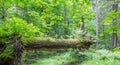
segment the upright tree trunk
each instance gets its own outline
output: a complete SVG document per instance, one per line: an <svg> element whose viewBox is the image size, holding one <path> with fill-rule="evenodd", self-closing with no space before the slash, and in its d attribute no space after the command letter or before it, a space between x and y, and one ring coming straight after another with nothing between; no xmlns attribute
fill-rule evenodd
<svg viewBox="0 0 120 65"><path fill-rule="evenodd" d="M82 12L83 14L81 19L82 23L80 26L81 32L82 33L81 35L84 39L85 34L86 34L85 30L85 26L84 17L84 10L83 8ZM82 3L82 7L84 8L84 1Z"/></svg>
<svg viewBox="0 0 120 65"><path fill-rule="evenodd" d="M112 38L112 48L115 48L117 45L117 34L116 31L115 33L113 29Z"/></svg>
<svg viewBox="0 0 120 65"><path fill-rule="evenodd" d="M80 27L82 28L80 28L82 32L82 37L86 36L85 35L85 31L84 22L84 18L83 17L81 18L82 22L82 23Z"/></svg>
<svg viewBox="0 0 120 65"><path fill-rule="evenodd" d="M96 0L96 40L97 38L96 45L96 51L98 48L98 39L99 35L98 24L99 15L98 12L98 0Z"/></svg>
<svg viewBox="0 0 120 65"><path fill-rule="evenodd" d="M112 46L110 47L115 48L117 45L117 30L113 29L112 34ZM114 0L113 9L116 13L118 9L118 4L114 1L116 0ZM117 19L116 15L113 19L113 27L116 26Z"/></svg>

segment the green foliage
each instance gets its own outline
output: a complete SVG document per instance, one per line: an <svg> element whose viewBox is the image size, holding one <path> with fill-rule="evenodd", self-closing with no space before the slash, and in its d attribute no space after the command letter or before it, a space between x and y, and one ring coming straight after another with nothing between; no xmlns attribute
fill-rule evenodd
<svg viewBox="0 0 120 65"><path fill-rule="evenodd" d="M28 39L35 37L37 35L43 34L39 32L39 27L38 29L35 25L34 27L32 23L30 24L29 24L25 21L21 19L14 17L11 19L9 19L2 23L0 27L0 37L8 37L13 35L14 34L18 34L22 36L22 41L26 41Z"/></svg>
<svg viewBox="0 0 120 65"><path fill-rule="evenodd" d="M66 52L61 54L59 53L52 53L52 56L50 53L52 52L47 53L49 52L40 52L36 54L40 54L40 59L38 55L37 58L39 59L33 59L37 62L35 62L29 65L62 65L60 64L73 61L77 61L76 64L73 65L119 65L120 64L119 60L120 62L120 55L119 57L120 52L113 52L108 50L102 49L104 50L90 51L81 52L78 50L74 50L70 49L70 50ZM81 57L78 57L79 56ZM80 64L79 63L80 61Z"/></svg>
<svg viewBox="0 0 120 65"><path fill-rule="evenodd" d="M40 51L40 52L36 52L36 53L35 52L34 53L31 51L31 52L25 53L31 57L33 57L32 59L30 59L29 57L28 58L26 58L27 56L24 56L24 58L23 59L24 61L22 62L27 63L27 62L29 63L29 61L33 62L32 61L36 61L29 65L61 65L61 64L64 64L69 62L74 62L74 61L77 61L78 60L75 53L75 50L69 49L67 52L58 53L53 51ZM26 61L25 61L25 58L26 58ZM25 64L25 65L28 65L28 64ZM35 56L37 56L36 58ZM28 60L30 60L28 61ZM33 60L31 61L31 60ZM33 56L34 56L34 57Z"/></svg>
<svg viewBox="0 0 120 65"><path fill-rule="evenodd" d="M119 46L115 48L112 50L115 52L120 52L120 47Z"/></svg>
<svg viewBox="0 0 120 65"><path fill-rule="evenodd" d="M90 21L89 20L93 19L94 15L94 14L91 7L92 6L89 0L64 0L66 1L60 0L35 0L37 1L32 0L28 1L30 0L11 0L9 1L5 0L5 7L4 7L6 11L5 11L7 15L6 18L11 18L13 16L19 17L20 19L24 19L22 20L29 22L27 23L32 23L33 25L38 27L43 34L44 32L44 36L47 36L61 38L70 38L74 37L74 35L75 35L72 31L76 30L80 28L79 25L81 25L82 20L81 19L83 16L85 20L85 24L86 24ZM84 7L82 4L84 1ZM87 29L88 29L88 27L84 27ZM75 36L76 37L77 37L77 35ZM92 24L91 22L90 24ZM69 23L66 23L67 22Z"/></svg>
<svg viewBox="0 0 120 65"><path fill-rule="evenodd" d="M12 58L13 49L13 45L9 44L7 44L5 49L3 50L1 51L3 51L0 55L0 59L8 58Z"/></svg>
<svg viewBox="0 0 120 65"><path fill-rule="evenodd" d="M116 17L120 17L119 15L120 13L120 11L115 12L117 11L111 11L107 14L110 14L106 17L105 18L103 22L104 22L104 26L105 24L106 26L105 30L107 31L104 31L110 34L111 34L113 29L115 30L119 30L119 27L120 25L118 21L120 20L117 18ZM113 19L115 19L116 18L115 22Z"/></svg>
<svg viewBox="0 0 120 65"><path fill-rule="evenodd" d="M3 58L11 58L12 55L11 55L13 52L13 44L9 42L12 41L8 39L11 37L13 36L11 35L17 34L21 36L23 38L19 40L25 42L26 42L30 40L33 40L35 36L36 38L37 35L41 35L39 30L40 29L35 26L32 25L34 24L29 24L25 21L21 19L14 17L10 19L8 19L5 21L1 23L0 28L0 38L1 36L0 41L2 43L4 43L5 47L5 49L0 50L4 52L1 52L0 56L1 60Z"/></svg>
<svg viewBox="0 0 120 65"><path fill-rule="evenodd" d="M13 58L11 57L13 52L13 47L12 42L11 44L9 39L6 39L12 36L12 35L17 34L22 36L22 41L27 41L28 39L31 40L29 39L34 37L32 36L36 36L36 33L39 32L39 29L31 24L29 24L23 20L18 18L13 17L12 19L8 19L5 21L1 23L0 28L0 38L1 36L0 40L3 44L4 42L5 48L5 49L0 50L3 51L0 55L0 59L7 58Z"/></svg>
<svg viewBox="0 0 120 65"><path fill-rule="evenodd" d="M120 61L119 63L120 59L120 55L119 57L120 52L112 52L108 50L98 50L95 52L88 52L90 53L86 52L82 53L88 57L86 58L90 58L89 59L85 61L81 64L79 65L99 65L97 64L102 65L120 65Z"/></svg>
<svg viewBox="0 0 120 65"><path fill-rule="evenodd" d="M2 5L3 1L2 3L3 0L0 0L1 5L0 8L1 9L0 16L0 42L5 43L6 47L2 54L0 54L0 57L4 58L5 56L7 57L12 49L13 48L9 42L9 40L5 39L15 34L20 34L18 35L22 36L22 41L25 42L30 41L34 39L34 37L39 37L43 36L46 37L65 38L78 38L81 40L83 40L96 41L95 32L95 22L94 9L96 5L94 0L4 0L4 6ZM120 18L120 10L116 11L111 11L111 6L113 2L112 0L108 1L109 0L99 0L98 4L100 9L99 12L99 38L100 44L99 48L101 48L105 47L105 42L106 43L111 43L111 33L113 33L113 29L117 31L117 34L120 34ZM102 65L102 64L106 65L110 63L108 63L111 59L111 64L115 65L117 65L112 62L116 62L116 64L118 60L114 59L116 58L114 54L118 54L115 52L119 52L119 47L118 47L113 50L114 52L113 52L105 50L100 50L95 52L90 52L80 53L86 56L84 59L87 59L88 61L86 65L92 64L93 63L94 64L95 61L99 63ZM80 28L82 23L82 18L84 18L85 29L84 29L86 33L84 37L85 38L81 37L82 32L83 33ZM43 59L39 59L38 63L42 63L43 60L46 62L50 62L49 61L48 59ZM2 21L3 12L5 14L5 18L8 20ZM114 21L112 20L116 17L116 21ZM64 56L65 57L69 56L69 54L68 54ZM58 65L60 63L62 63L58 61ZM113 25L113 21L115 24L116 25ZM118 35L116 36L120 37L120 35ZM63 59L63 58L61 55L60 57ZM48 58L51 60L52 60L52 58ZM106 45L110 45L111 44L106 44ZM119 39L118 37L118 41L119 43ZM59 57L55 57L53 58L57 58ZM115 1L118 2L118 0ZM62 61L61 58L60 61ZM57 60L54 61L57 62ZM44 55L46 54L45 52ZM101 43L102 41L102 45Z"/></svg>

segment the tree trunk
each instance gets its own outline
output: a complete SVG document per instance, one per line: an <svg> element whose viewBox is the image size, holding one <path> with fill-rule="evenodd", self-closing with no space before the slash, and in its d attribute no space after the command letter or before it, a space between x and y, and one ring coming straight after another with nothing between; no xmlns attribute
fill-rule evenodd
<svg viewBox="0 0 120 65"><path fill-rule="evenodd" d="M115 48L117 45L117 33L112 33L112 48Z"/></svg>
<svg viewBox="0 0 120 65"><path fill-rule="evenodd" d="M13 45L13 52L11 51L12 52L11 56L12 58L7 57L2 59L0 59L0 65L22 65L21 59L24 48L27 50L38 50L43 49L41 50L46 50L57 49L55 50L59 49L63 49L72 48L83 50L88 49L92 43L93 42L85 41L81 41L77 39L39 39L33 42L28 42L28 43L23 49L23 46L21 40L21 36L20 36L16 34L9 38L9 40L10 40L12 44L10 45ZM2 48L5 46L1 44L0 43L0 48Z"/></svg>
<svg viewBox="0 0 120 65"><path fill-rule="evenodd" d="M84 24L85 26L84 22L84 18L82 16L81 20L82 20L81 28L80 26L82 33L81 31L81 35L84 39L85 33L86 35Z"/></svg>
<svg viewBox="0 0 120 65"><path fill-rule="evenodd" d="M81 19L82 23L80 26L81 32L81 37L82 35L83 39L86 33L85 31L85 27L84 16L84 10L82 8L82 14L83 12L82 17ZM82 3L82 7L84 8L84 0Z"/></svg>
<svg viewBox="0 0 120 65"><path fill-rule="evenodd" d="M98 48L98 35L99 37L98 32L99 32L98 29L98 0L96 0L96 40L97 38L96 45L96 51Z"/></svg>
<svg viewBox="0 0 120 65"><path fill-rule="evenodd" d="M113 29L112 34L112 46L110 47L115 48L117 45L117 30ZM118 5L117 2L116 4L114 0L113 9L116 13L118 9ZM117 22L116 24L117 20L117 18L116 15L113 19L113 23L112 21L113 25L113 27L116 26Z"/></svg>
<svg viewBox="0 0 120 65"><path fill-rule="evenodd" d="M97 38L96 45L96 51L98 48L98 38L99 34L98 25L99 14L98 13L98 0L96 0L96 40Z"/></svg>
<svg viewBox="0 0 120 65"><path fill-rule="evenodd" d="M26 50L30 50L41 49L62 49L73 48L84 49L88 49L89 47L92 43L93 42L87 41L81 41L77 39L39 39L39 41L37 41L29 42L25 47Z"/></svg>

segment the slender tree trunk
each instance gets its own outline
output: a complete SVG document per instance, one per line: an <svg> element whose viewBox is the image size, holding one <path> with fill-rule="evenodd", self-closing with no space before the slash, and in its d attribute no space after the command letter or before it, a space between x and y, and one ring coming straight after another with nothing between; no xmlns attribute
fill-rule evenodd
<svg viewBox="0 0 120 65"><path fill-rule="evenodd" d="M84 10L82 10L82 12L83 14L81 19L82 23L80 26L80 28L82 32L82 34L81 34L84 39L85 34L86 34L85 30L85 26L84 17ZM82 3L82 7L84 8L84 0Z"/></svg>
<svg viewBox="0 0 120 65"><path fill-rule="evenodd" d="M99 15L98 12L98 0L96 0L96 40L97 38L96 45L96 51L98 48L98 39L99 35L98 24Z"/></svg>
<svg viewBox="0 0 120 65"><path fill-rule="evenodd" d="M113 29L112 34L112 46L110 47L115 48L117 45L117 30ZM113 9L116 13L118 9L118 4L114 1L116 0L114 0ZM116 24L117 20L117 16L116 15L113 19L113 27L116 26L117 22Z"/></svg>
<svg viewBox="0 0 120 65"><path fill-rule="evenodd" d="M84 18L82 16L81 21L82 19L82 23L80 27L80 28L82 32L82 37L86 36L85 35L85 31L84 22Z"/></svg>
<svg viewBox="0 0 120 65"><path fill-rule="evenodd" d="M113 32L115 31L113 29L112 38L112 48L115 48L117 45L117 32Z"/></svg>

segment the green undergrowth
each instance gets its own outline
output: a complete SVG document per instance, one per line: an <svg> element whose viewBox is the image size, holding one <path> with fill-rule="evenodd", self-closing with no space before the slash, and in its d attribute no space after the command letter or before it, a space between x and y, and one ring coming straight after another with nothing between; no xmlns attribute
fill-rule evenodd
<svg viewBox="0 0 120 65"><path fill-rule="evenodd" d="M0 55L0 59L8 58L12 58L13 49L13 45L10 44L6 46L6 47Z"/></svg>
<svg viewBox="0 0 120 65"><path fill-rule="evenodd" d="M119 46L115 48L112 50L115 52L120 52L120 46Z"/></svg>
<svg viewBox="0 0 120 65"><path fill-rule="evenodd" d="M43 51L36 54L37 56L38 54L37 58L35 57L31 59L30 56L28 60L28 58L26 59L25 55L23 59L24 65L61 65L64 64L62 65L69 63L67 64L72 63L72 65L76 64L73 62L77 62L78 60L78 58L76 56L74 51L70 51L59 53L51 51L53 52ZM32 63L29 62L32 61ZM33 54L33 56L34 56L34 55Z"/></svg>
<svg viewBox="0 0 120 65"><path fill-rule="evenodd" d="M36 63L30 64L31 65L59 65L63 63L68 62L75 61L76 59L72 57L71 56L69 53L63 53L65 54L58 55L48 58L44 58L36 60Z"/></svg>
<svg viewBox="0 0 120 65"><path fill-rule="evenodd" d="M85 55L86 60L81 64L78 65L120 65L120 52L115 52L107 50L98 50L94 52L88 52L88 51L81 54Z"/></svg>
<svg viewBox="0 0 120 65"><path fill-rule="evenodd" d="M29 57L29 61L28 61L28 57L27 59L24 55L23 61L24 60L24 64L25 65L120 65L120 51L119 53L117 48L116 47L117 51L118 52L114 51L116 50L112 51L104 49L99 50L95 51L91 50L87 50L83 52L82 52L78 50L71 50L64 52L60 53L54 52L47 52L43 51L38 53L32 53L34 54L33 56L29 54L28 52L28 55L30 55ZM31 57L33 58L31 60L30 57ZM27 63L25 63L25 62L29 62ZM37 55L39 56L36 56ZM33 63L30 63L31 62ZM26 61L25 60L26 59Z"/></svg>

